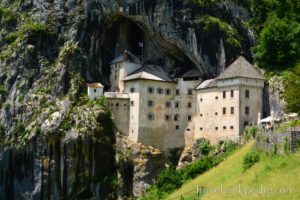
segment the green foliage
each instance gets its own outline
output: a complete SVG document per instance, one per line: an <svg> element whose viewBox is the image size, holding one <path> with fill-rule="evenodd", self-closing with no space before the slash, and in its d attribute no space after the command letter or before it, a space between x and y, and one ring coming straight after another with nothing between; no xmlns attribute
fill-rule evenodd
<svg viewBox="0 0 300 200"><path fill-rule="evenodd" d="M215 4L216 3L220 2L220 0L189 0L189 2L193 3L201 7L207 7Z"/></svg>
<svg viewBox="0 0 300 200"><path fill-rule="evenodd" d="M212 150L212 146L211 146L209 141L205 139L200 139L197 141L199 152L200 150L201 155L205 155L204 156L208 155L211 150Z"/></svg>
<svg viewBox="0 0 300 200"><path fill-rule="evenodd" d="M251 167L256 163L259 161L259 154L255 151L250 151L252 152L248 152L244 157L243 162L243 167L245 170L250 168Z"/></svg>
<svg viewBox="0 0 300 200"><path fill-rule="evenodd" d="M289 143L291 143L289 139L286 137L285 137L284 141L285 139L284 144L284 152L287 154L289 154L291 149L291 144Z"/></svg>
<svg viewBox="0 0 300 200"><path fill-rule="evenodd" d="M0 124L0 143L4 143L3 142L5 138L5 128L3 124Z"/></svg>
<svg viewBox="0 0 300 200"><path fill-rule="evenodd" d="M300 54L300 23L291 21L285 18L283 19L278 18L275 16L271 16L268 20L263 29L259 35L259 43L254 49L255 59L260 66L266 69L272 70L285 69L291 66L294 66L299 58Z"/></svg>
<svg viewBox="0 0 300 200"><path fill-rule="evenodd" d="M250 129L250 133L253 138L256 138L256 135L258 131L257 127L253 127Z"/></svg>
<svg viewBox="0 0 300 200"><path fill-rule="evenodd" d="M159 190L159 196L162 196L163 193L169 193L180 187L182 185L181 176L175 168L170 167L170 168L167 169L163 171L162 172L159 176L156 182L155 181L155 185Z"/></svg>
<svg viewBox="0 0 300 200"><path fill-rule="evenodd" d="M59 129L61 129L65 131L67 131L71 129L72 127L70 122L69 119L65 119L59 126Z"/></svg>
<svg viewBox="0 0 300 200"><path fill-rule="evenodd" d="M217 31L221 32L225 35L226 39L226 42L230 45L237 47L241 47L240 41L238 39L238 31L227 23L228 22L223 21L220 19L216 17L208 15L207 15L200 17L195 20L194 23L198 25L203 26L204 31L208 32L209 31Z"/></svg>
<svg viewBox="0 0 300 200"><path fill-rule="evenodd" d="M15 26L17 23L17 17L15 13L9 8L5 8L0 5L0 25L3 25L8 27L11 26Z"/></svg>
<svg viewBox="0 0 300 200"><path fill-rule="evenodd" d="M292 71L292 72L289 78L286 80L285 89L283 96L287 104L286 107L286 111L289 112L295 112L299 114L300 114L300 103L299 99L300 83L300 64L298 64Z"/></svg>
<svg viewBox="0 0 300 200"><path fill-rule="evenodd" d="M278 154L278 146L276 142L273 147L273 154L276 155Z"/></svg>

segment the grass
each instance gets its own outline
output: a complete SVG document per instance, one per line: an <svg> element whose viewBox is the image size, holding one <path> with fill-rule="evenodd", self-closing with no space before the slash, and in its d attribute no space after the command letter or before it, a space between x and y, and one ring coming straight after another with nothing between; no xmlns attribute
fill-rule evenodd
<svg viewBox="0 0 300 200"><path fill-rule="evenodd" d="M168 200L179 199L182 194L185 200L199 199L203 200L207 199L212 200L226 199L230 200L235 199L263 200L273 199L287 200L300 199L300 192L299 188L300 184L300 172L299 168L300 164L300 152L293 154L282 156L268 156L264 153L260 153L260 161L254 165L250 169L244 170L243 167L243 159L246 154L252 150L253 142L250 142L231 156L226 160L216 167L185 184L178 190L166 198ZM250 194L245 194L245 192L250 192L250 189L259 189L262 188L271 188L274 192L273 188L283 188L286 190L281 193L263 194L256 192ZM198 198L197 198L196 190L197 186L206 188L207 189L212 189L216 188L219 191L214 193L213 192L204 194ZM241 188L240 192L232 192L232 190L225 194L226 189L238 188L239 186ZM223 193L220 192L221 184L223 189Z"/></svg>

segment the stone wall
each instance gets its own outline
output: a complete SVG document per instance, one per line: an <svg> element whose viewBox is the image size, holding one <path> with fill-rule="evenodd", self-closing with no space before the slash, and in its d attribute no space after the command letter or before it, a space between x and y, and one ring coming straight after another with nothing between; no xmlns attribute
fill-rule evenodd
<svg viewBox="0 0 300 200"><path fill-rule="evenodd" d="M300 139L300 131L288 131L286 132L280 133L266 132L262 132L257 135L256 140L255 147L258 149L263 150L269 153L273 153L277 152L280 154L282 154L290 152L294 152L299 148L298 146L298 142Z"/></svg>

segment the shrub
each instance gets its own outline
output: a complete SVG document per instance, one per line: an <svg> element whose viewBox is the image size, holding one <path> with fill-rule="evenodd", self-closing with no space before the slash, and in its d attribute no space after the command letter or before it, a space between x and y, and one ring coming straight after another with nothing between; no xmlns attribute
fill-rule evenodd
<svg viewBox="0 0 300 200"><path fill-rule="evenodd" d="M250 131L251 136L252 136L255 140L256 136L258 130L257 127L252 127Z"/></svg>
<svg viewBox="0 0 300 200"><path fill-rule="evenodd" d="M200 151L201 155L205 155L204 156L208 155L211 150L212 150L212 146L211 146L209 141L205 139L201 138L203 139L199 139L197 142L199 151Z"/></svg>
<svg viewBox="0 0 300 200"><path fill-rule="evenodd" d="M290 141L286 136L285 138L284 141L285 139L284 146L284 151L287 155L289 153L291 148Z"/></svg>
<svg viewBox="0 0 300 200"><path fill-rule="evenodd" d="M243 167L245 170L250 168L251 167L256 163L259 161L259 155L256 151L252 151L248 153L244 156L243 165Z"/></svg>
<svg viewBox="0 0 300 200"><path fill-rule="evenodd" d="M169 193L179 188L182 184L181 177L177 170L176 169L172 167L171 167L161 172L155 184L159 191L161 197L164 193Z"/></svg>

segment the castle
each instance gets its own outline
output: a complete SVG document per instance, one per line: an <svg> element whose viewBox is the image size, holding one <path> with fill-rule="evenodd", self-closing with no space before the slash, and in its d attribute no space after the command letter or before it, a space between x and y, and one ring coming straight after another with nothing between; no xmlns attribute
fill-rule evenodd
<svg viewBox="0 0 300 200"><path fill-rule="evenodd" d="M171 77L162 67L154 65L142 65L137 57L128 51L124 51L121 55L110 62L110 75L111 91L104 94L106 98L107 106L111 112L118 130L132 141L156 147L163 150L182 147L190 144L196 139L201 138L205 138L211 141L211 143L216 143L220 140L238 140L243 132L245 126L257 124L258 114L262 112L263 100L264 77L244 58L240 57L234 62L222 73L217 78L208 80L202 81L200 77L200 73L196 71L190 71L178 77Z"/></svg>

